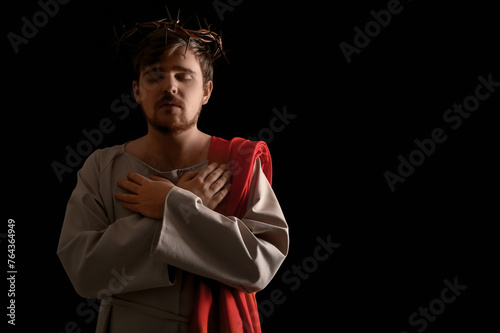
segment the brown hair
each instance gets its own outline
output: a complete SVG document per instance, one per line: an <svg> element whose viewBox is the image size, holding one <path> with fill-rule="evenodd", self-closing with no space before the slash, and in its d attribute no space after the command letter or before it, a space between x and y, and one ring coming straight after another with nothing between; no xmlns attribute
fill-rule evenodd
<svg viewBox="0 0 500 333"><path fill-rule="evenodd" d="M216 34L211 32L209 36L217 36L216 44L217 48L214 53L214 40L208 41L191 34L188 30L173 31L168 28L160 28L149 32L138 44L132 56L134 80L138 80L141 72L145 67L153 65L158 62L164 54L170 55L179 48L184 47L187 52L188 47L195 55L199 62L203 77L204 84L213 79L213 64L215 59L219 57L222 52L220 38Z"/></svg>

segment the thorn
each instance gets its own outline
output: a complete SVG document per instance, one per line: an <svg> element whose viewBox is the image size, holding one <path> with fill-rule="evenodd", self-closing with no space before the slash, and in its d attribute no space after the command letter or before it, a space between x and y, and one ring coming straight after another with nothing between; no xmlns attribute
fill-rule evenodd
<svg viewBox="0 0 500 333"><path fill-rule="evenodd" d="M186 23L188 23L193 16L192 14L184 21L185 22L181 24L180 27L183 28Z"/></svg>
<svg viewBox="0 0 500 333"><path fill-rule="evenodd" d="M199 18L196 14L196 19L198 23L199 28L200 30L203 29L200 22Z"/></svg>
<svg viewBox="0 0 500 333"><path fill-rule="evenodd" d="M188 37L188 39L186 47L184 54L184 56L185 56L189 47L190 43L191 37Z"/></svg>
<svg viewBox="0 0 500 333"><path fill-rule="evenodd" d="M168 17L171 23L173 21L169 11L168 8L168 6L166 6L166 9Z"/></svg>
<svg viewBox="0 0 500 333"><path fill-rule="evenodd" d="M229 64L230 64L229 60L226 56L225 52L221 52L223 56L227 62Z"/></svg>

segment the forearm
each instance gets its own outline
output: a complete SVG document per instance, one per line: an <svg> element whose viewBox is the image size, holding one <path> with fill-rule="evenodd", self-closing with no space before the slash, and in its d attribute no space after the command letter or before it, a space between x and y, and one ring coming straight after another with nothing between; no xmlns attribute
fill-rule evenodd
<svg viewBox="0 0 500 333"><path fill-rule="evenodd" d="M254 194L250 198L247 212L243 218L227 217L205 207L197 196L188 191L178 188L171 191L167 197L163 222L157 228L152 249L153 258L201 276L207 277L248 292L258 291L266 286L272 278L286 256L288 249L288 229L282 212L269 184L265 184L264 175L256 176Z"/></svg>
<svg viewBox="0 0 500 333"><path fill-rule="evenodd" d="M144 218L137 214L121 219L101 230L81 230L71 235L69 230L63 228L62 236L68 241L61 239L57 252L77 292L83 297L99 298L106 293L112 294L172 285L168 277L168 265L159 262L151 258L149 254L155 228L159 222L151 219ZM123 278L117 278L117 274Z"/></svg>

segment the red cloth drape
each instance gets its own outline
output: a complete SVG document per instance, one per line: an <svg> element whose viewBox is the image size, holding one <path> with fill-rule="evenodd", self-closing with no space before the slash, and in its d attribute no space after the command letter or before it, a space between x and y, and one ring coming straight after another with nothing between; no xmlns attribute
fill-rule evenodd
<svg viewBox="0 0 500 333"><path fill-rule="evenodd" d="M255 293L249 294L213 280L199 277L198 281L194 312L190 322L190 332L203 333L260 333L261 329ZM242 218L245 213L251 180L256 159L260 158L263 171L270 183L272 182L272 166L270 154L267 145L261 141L251 141L240 138L235 138L229 141L216 137L212 137L209 153L209 163L215 162L229 164L232 175L231 181L232 185L230 193L215 210L224 215Z"/></svg>

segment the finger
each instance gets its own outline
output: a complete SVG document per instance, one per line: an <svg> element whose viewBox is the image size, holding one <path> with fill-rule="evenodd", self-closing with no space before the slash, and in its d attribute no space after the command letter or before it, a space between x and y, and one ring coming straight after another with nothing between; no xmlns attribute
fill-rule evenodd
<svg viewBox="0 0 500 333"><path fill-rule="evenodd" d="M124 207L129 210L136 213L140 213L139 209L139 205L137 204L132 203L122 202L123 207Z"/></svg>
<svg viewBox="0 0 500 333"><path fill-rule="evenodd" d="M135 204L139 203L139 198L137 195L133 194L129 194L118 192L115 194L115 198L123 203L131 203Z"/></svg>
<svg viewBox="0 0 500 333"><path fill-rule="evenodd" d="M163 177L155 175L151 175L150 178L150 179L155 181L170 182L171 184L171 181Z"/></svg>
<svg viewBox="0 0 500 333"><path fill-rule="evenodd" d="M210 203L211 209L215 209L229 193L231 188L231 184L227 184L225 187L216 194L215 194Z"/></svg>
<svg viewBox="0 0 500 333"><path fill-rule="evenodd" d="M199 173L198 171L189 171L191 172L187 172L179 178L179 182L182 182L189 181L196 177Z"/></svg>
<svg viewBox="0 0 500 333"><path fill-rule="evenodd" d="M199 172L198 177L200 177L201 180L204 181L206 177L212 173L213 171L217 169L218 163L214 162L204 168L203 170Z"/></svg>
<svg viewBox="0 0 500 333"><path fill-rule="evenodd" d="M136 183L137 184L141 185L148 181L149 179L137 173L131 172L127 174L127 178L132 181Z"/></svg>
<svg viewBox="0 0 500 333"><path fill-rule="evenodd" d="M232 175L231 171L227 170L226 170L220 178L221 179L225 182L223 183L227 183L230 179Z"/></svg>
<svg viewBox="0 0 500 333"><path fill-rule="evenodd" d="M229 171L225 171L217 180L213 182L214 183L210 186L210 190L214 193L219 191L220 190L228 183L231 176L231 174Z"/></svg>
<svg viewBox="0 0 500 333"><path fill-rule="evenodd" d="M140 186L134 182L126 180L119 179L117 182L117 185L130 192L134 193L138 193Z"/></svg>
<svg viewBox="0 0 500 333"><path fill-rule="evenodd" d="M217 181L226 170L227 168L225 164L222 164L214 170L206 177L205 181L209 183L210 185Z"/></svg>

